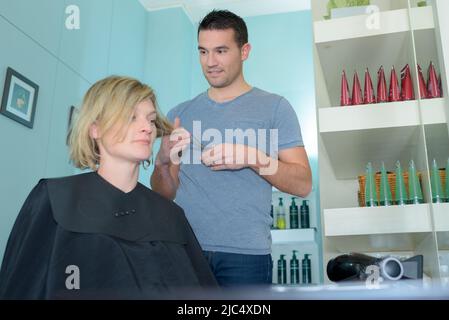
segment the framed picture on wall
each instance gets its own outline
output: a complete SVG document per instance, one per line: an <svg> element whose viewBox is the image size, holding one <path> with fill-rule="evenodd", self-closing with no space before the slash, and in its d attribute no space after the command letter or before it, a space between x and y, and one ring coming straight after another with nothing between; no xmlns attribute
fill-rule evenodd
<svg viewBox="0 0 449 320"><path fill-rule="evenodd" d="M35 114L38 95L39 86L8 66L7 70L3 94L0 110L0 113L30 128L33 128Z"/></svg>

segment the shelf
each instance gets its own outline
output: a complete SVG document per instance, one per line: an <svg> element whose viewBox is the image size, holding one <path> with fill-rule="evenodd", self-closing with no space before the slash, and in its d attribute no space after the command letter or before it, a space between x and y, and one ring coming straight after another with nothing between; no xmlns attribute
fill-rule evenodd
<svg viewBox="0 0 449 320"><path fill-rule="evenodd" d="M357 252L366 253L370 252L375 253L398 252L414 254L423 243L426 242L429 237L432 237L432 233L428 232L422 232L418 233L407 233L385 234L363 235L341 236L329 237L327 243L329 250L335 253L340 253Z"/></svg>
<svg viewBox="0 0 449 320"><path fill-rule="evenodd" d="M442 203L438 204L433 204L433 208L435 223L437 233L438 232L449 232L449 203Z"/></svg>
<svg viewBox="0 0 449 320"><path fill-rule="evenodd" d="M447 121L446 118L445 106L446 102L446 98L439 98L435 99L421 100L422 109L423 123L426 125L437 125L442 124L446 125Z"/></svg>
<svg viewBox="0 0 449 320"><path fill-rule="evenodd" d="M395 65L396 71L399 75L401 68L407 64L412 64L413 59L411 35L407 9L379 12L379 28L368 29L366 25L367 15L357 16L326 21L319 21L314 23L315 42L325 80L327 90L330 100L330 105L339 105L341 76L341 72L345 69L351 89L353 73L357 71L363 87L365 69L369 68L374 86L377 82L377 72L381 65L384 65L387 82L389 82L390 68ZM430 57L434 57L435 46L428 45L429 41L434 41L434 24L432 7L428 7L412 9L413 20L416 25L415 40L416 46L420 48L419 57L429 57L428 61L420 61L425 69L430 62ZM415 74L413 67L411 75Z"/></svg>
<svg viewBox="0 0 449 320"><path fill-rule="evenodd" d="M315 229L287 229L283 230L271 230L272 240L273 244L291 244L301 242L309 242L313 243L315 240Z"/></svg>
<svg viewBox="0 0 449 320"><path fill-rule="evenodd" d="M318 44L351 39L393 34L410 31L410 27L408 13L408 9L401 9L390 11L380 12L377 24L369 22L376 22L368 14L328 20L324 21L318 21L314 23L314 29L315 43ZM428 6L423 8L412 8L412 18L415 23L415 30L433 29L434 27L432 7Z"/></svg>
<svg viewBox="0 0 449 320"><path fill-rule="evenodd" d="M325 236L340 236L363 235L388 234L413 233L430 232L432 231L429 206L428 204L422 204L418 205L396 206L385 207L365 208L324 209L324 218Z"/></svg>
<svg viewBox="0 0 449 320"><path fill-rule="evenodd" d="M420 120L418 100L401 102L343 107L320 108L319 111L320 133L344 131L349 131L373 129L380 129L392 127L399 127L416 126L420 125ZM424 124L444 124L446 121L444 106L445 98L422 100L423 120Z"/></svg>
<svg viewBox="0 0 449 320"><path fill-rule="evenodd" d="M337 179L354 179L365 171L366 164L371 161L378 165L381 161L385 161L387 167L393 167L396 161L400 160L404 167L411 160L410 156L416 148L419 142L420 132L420 118L418 101L401 102L358 106L323 108L319 109L320 133ZM440 99L422 100L421 105L423 121L426 125L438 125L427 129L428 133L437 141L440 135L447 135L445 109L445 98Z"/></svg>

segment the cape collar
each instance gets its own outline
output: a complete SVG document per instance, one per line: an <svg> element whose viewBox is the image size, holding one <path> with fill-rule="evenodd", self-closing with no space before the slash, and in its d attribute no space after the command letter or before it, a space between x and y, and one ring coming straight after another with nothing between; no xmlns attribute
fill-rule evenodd
<svg viewBox="0 0 449 320"><path fill-rule="evenodd" d="M63 228L73 232L86 233L98 233L105 234L130 241L167 241L181 243L186 243L186 221L182 209L175 204L147 188L139 183L131 192L126 193L115 187L100 176L95 172L56 179L47 179L47 185L54 218Z"/></svg>

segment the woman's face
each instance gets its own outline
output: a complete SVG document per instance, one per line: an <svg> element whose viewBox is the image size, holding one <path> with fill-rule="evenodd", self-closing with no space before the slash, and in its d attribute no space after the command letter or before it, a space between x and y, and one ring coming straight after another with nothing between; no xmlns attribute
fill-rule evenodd
<svg viewBox="0 0 449 320"><path fill-rule="evenodd" d="M152 150L153 143L156 138L157 133L156 124L156 111L154 105L149 99L140 103L135 107L130 124L124 138L120 139L121 135L120 129L122 127L120 123L115 124L102 138L97 140L100 151L100 163L108 159L123 162L139 163L150 158Z"/></svg>

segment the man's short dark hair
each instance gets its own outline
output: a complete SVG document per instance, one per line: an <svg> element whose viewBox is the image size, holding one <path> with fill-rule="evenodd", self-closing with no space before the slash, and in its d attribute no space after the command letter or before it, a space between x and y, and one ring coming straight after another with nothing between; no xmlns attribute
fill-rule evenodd
<svg viewBox="0 0 449 320"><path fill-rule="evenodd" d="M213 10L203 18L199 25L198 30L198 36L201 30L220 30L233 29L235 36L235 40L239 47L241 48L244 44L248 43L248 33L246 24L242 18L235 14L227 10Z"/></svg>

